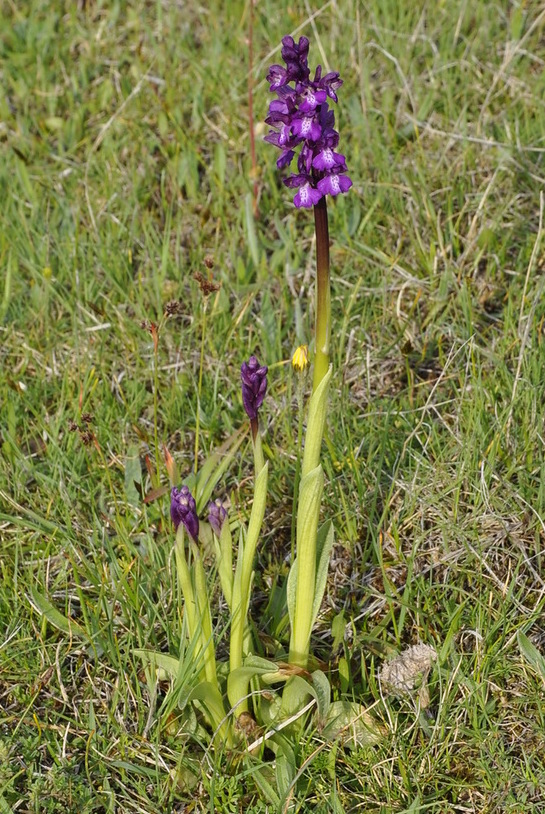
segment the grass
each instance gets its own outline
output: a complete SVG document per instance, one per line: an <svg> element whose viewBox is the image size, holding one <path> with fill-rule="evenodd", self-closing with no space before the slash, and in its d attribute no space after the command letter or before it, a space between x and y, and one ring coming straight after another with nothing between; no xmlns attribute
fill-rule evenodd
<svg viewBox="0 0 545 814"><path fill-rule="evenodd" d="M234 757L205 754L200 723L179 711L175 696L133 653L139 647L178 653L181 628L166 498L144 504L142 494L168 482L160 445L167 444L183 476L192 471L198 414L200 461L242 423L237 367L255 348L271 368L265 441L274 462L265 538L259 548L254 619L285 646L286 633L264 617L270 584L282 580L289 544L292 456L296 427L289 367L291 351L312 332L313 219L292 207L259 124L269 101L264 75L283 34L302 31L311 38L311 60L340 70L345 81L336 115L355 188L331 207L335 380L328 429L325 516L334 516L337 542L314 649L330 665L335 688L371 707L386 729L379 744L351 750L310 738L300 745L302 773L289 801L293 811L539 813L545 805L543 646L545 473L543 434L544 302L543 186L545 182L545 15L539 3L430 4L341 0L311 10L307 2L256 5L254 27L259 217L252 219L247 104L247 4L124 3L2 2L0 126L1 403L0 530L0 811L11 812L272 811L252 780L252 767ZM440 654L429 680L430 706L419 711L414 696L383 696L377 678L383 658L421 640ZM246 448L224 481L224 493L245 497L250 456ZM209 256L220 291L205 304L194 275ZM337 676L340 655L351 664L349 678ZM196 408L204 320L202 391ZM160 323L157 354L148 327ZM169 319L162 317L168 301L180 302ZM536 651L520 646L524 632Z"/></svg>

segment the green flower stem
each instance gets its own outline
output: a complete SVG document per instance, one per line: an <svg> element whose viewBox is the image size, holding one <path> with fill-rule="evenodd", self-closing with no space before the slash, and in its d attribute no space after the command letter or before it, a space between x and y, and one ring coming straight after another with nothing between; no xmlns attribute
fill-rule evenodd
<svg viewBox="0 0 545 814"><path fill-rule="evenodd" d="M232 616L230 642L230 672L242 666L246 633L247 620L253 571L253 564L265 511L267 491L268 463L265 463L257 474L254 489L254 498L248 528L246 535L241 530L237 563L233 586ZM236 691L229 693L229 701L234 709L237 716L248 709L247 700L242 700L247 693L237 685Z"/></svg>
<svg viewBox="0 0 545 814"><path fill-rule="evenodd" d="M232 611L233 587L232 553L233 545L232 536L228 518L226 518L221 529L221 533L218 545L219 554L218 561L218 572L220 580L221 588L230 611Z"/></svg>
<svg viewBox="0 0 545 814"><path fill-rule="evenodd" d="M301 373L297 373L297 393L298 415L297 442L297 452L293 492L292 520L291 531L291 562L295 561L296 522L297 514L297 502L298 498L301 473L301 463L302 441L304 417L303 408L303 377Z"/></svg>
<svg viewBox="0 0 545 814"><path fill-rule="evenodd" d="M261 436L259 430L258 417L251 420L252 439L254 458L255 475L258 475L264 465L264 460Z"/></svg>
<svg viewBox="0 0 545 814"><path fill-rule="evenodd" d="M194 592L190 569L185 554L185 527L180 523L176 534L175 553L178 578L184 602L184 607L188 636L190 642L195 649L194 656L196 663L198 663L202 648L201 649L200 638L196 637L198 627L197 610L198 610Z"/></svg>
<svg viewBox="0 0 545 814"><path fill-rule="evenodd" d="M327 411L327 398L332 372L331 365L321 380L319 385L310 398L308 411L307 428L304 447L302 470L302 478L319 465Z"/></svg>
<svg viewBox="0 0 545 814"><path fill-rule="evenodd" d="M322 468L318 466L302 478L300 487L297 523L297 566L295 596L295 605L290 640L289 663L306 668L308 660L316 582L316 569L317 563L316 550L317 534L324 479Z"/></svg>
<svg viewBox="0 0 545 814"><path fill-rule="evenodd" d="M212 621L209 602L207 585L202 560L198 548L195 543L191 543L192 550L194 561L194 569L196 596L197 605L199 613L200 633L204 655L204 668L206 680L215 686L218 686L216 668L215 652L212 629Z"/></svg>
<svg viewBox="0 0 545 814"><path fill-rule="evenodd" d="M308 661L313 614L314 599L316 590L317 546L317 533L324 479L322 469L319 463L327 410L327 397L332 371L331 365L310 399L302 467L302 476L299 490L297 520L297 539L296 559L294 564L295 598L290 614L291 628L289 662L305 668Z"/></svg>
<svg viewBox="0 0 545 814"><path fill-rule="evenodd" d="M313 389L315 392L328 370L330 354L331 308L329 242L328 219L326 199L325 194L314 207L317 270L316 283L316 314L315 337L315 353L313 383Z"/></svg>

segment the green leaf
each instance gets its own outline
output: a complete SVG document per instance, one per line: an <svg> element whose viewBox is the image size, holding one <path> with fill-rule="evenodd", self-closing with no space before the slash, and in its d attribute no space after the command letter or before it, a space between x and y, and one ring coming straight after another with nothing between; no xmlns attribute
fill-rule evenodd
<svg viewBox="0 0 545 814"><path fill-rule="evenodd" d="M298 571L298 559L296 557L289 571L287 580L286 591L286 600L291 630L293 630L293 625L295 613L296 595L296 590Z"/></svg>
<svg viewBox="0 0 545 814"><path fill-rule="evenodd" d="M214 151L214 167L220 188L223 188L225 183L226 167L226 152L222 143L219 140L216 144Z"/></svg>
<svg viewBox="0 0 545 814"><path fill-rule="evenodd" d="M334 540L334 529L331 521L327 521L318 531L316 547L317 560L314 599L312 612L311 629L315 623L322 601L326 586L331 552Z"/></svg>
<svg viewBox="0 0 545 814"><path fill-rule="evenodd" d="M331 704L331 689L330 684L325 674L321 670L317 670L312 673L312 680L313 694L317 702L317 715L322 724L325 724Z"/></svg>
<svg viewBox="0 0 545 814"><path fill-rule="evenodd" d="M11 298L13 269L17 270L17 261L13 259L11 251L9 253L5 267L4 288L2 297L2 301L0 305L0 321L3 321L9 307Z"/></svg>
<svg viewBox="0 0 545 814"><path fill-rule="evenodd" d="M309 697L316 697L314 688L309 682L298 675L294 675L285 687L282 696L282 705L281 714L284 719L295 715L304 708L309 701Z"/></svg>
<svg viewBox="0 0 545 814"><path fill-rule="evenodd" d="M222 696L218 687L207 681L199 683L196 687L192 688L184 697L185 703L198 701L204 708L208 716L211 725L215 733L217 731L230 748L233 744L229 718L226 714Z"/></svg>
<svg viewBox="0 0 545 814"><path fill-rule="evenodd" d="M517 633L517 641L522 656L541 676L544 681L545 679L545 658L537 649L523 632L519 630Z"/></svg>
<svg viewBox="0 0 545 814"><path fill-rule="evenodd" d="M315 392L312 395L309 402L308 412L307 429L304 446L302 473L303 478L319 465L325 422L327 411L327 398L329 386L332 374L332 367L330 366L328 371L323 378Z"/></svg>
<svg viewBox="0 0 545 814"><path fill-rule="evenodd" d="M341 692L346 693L350 685L350 667L347 659L343 655L339 660L338 667L338 671L339 675Z"/></svg>
<svg viewBox="0 0 545 814"><path fill-rule="evenodd" d="M189 478L185 481L193 492L197 505L197 510L199 514L203 513L217 484L233 461L237 451L247 432L247 427L242 427L234 433L216 450L208 457L200 468L196 478Z"/></svg>
<svg viewBox="0 0 545 814"><path fill-rule="evenodd" d="M331 631L333 638L332 651L337 651L343 642L345 633L346 621L343 610L334 616L331 626Z"/></svg>
<svg viewBox="0 0 545 814"><path fill-rule="evenodd" d="M304 592L309 604L305 607L297 608L297 612L304 611L306 618L304 628L310 632L312 625L312 619L316 582L317 558L316 560L317 546L316 526L319 514L324 481L322 467L319 465L303 477L300 484L299 497L299 504L297 516L297 556L290 570L287 587L287 602L293 639L293 633L296 627L296 599L298 590L299 570L299 563L303 561L303 578L305 582ZM314 562L309 562L308 557L314 555ZM300 618L298 624L303 625ZM312 546L313 551L308 548Z"/></svg>
<svg viewBox="0 0 545 814"><path fill-rule="evenodd" d="M58 609L53 606L51 602L36 589L31 586L30 591L29 601L36 611L42 615L57 629L69 637L79 638L91 643L93 643L93 638L74 620L63 615Z"/></svg>
<svg viewBox="0 0 545 814"><path fill-rule="evenodd" d="M266 506L267 494L268 472L269 464L267 461L257 476L254 488L254 497L245 543L242 564L242 591L249 590L249 582L253 568L253 564L255 553L259 539L262 524ZM245 616L247 612L247 607L243 609L243 615Z"/></svg>
<svg viewBox="0 0 545 814"><path fill-rule="evenodd" d="M353 748L375 744L384 736L384 728L367 713L364 707L358 703L345 700L331 702L326 723L321 732L322 736L330 740L340 740L343 745Z"/></svg>
<svg viewBox="0 0 545 814"><path fill-rule="evenodd" d="M519 5L514 7L512 12L510 21L511 37L513 40L517 41L521 38L524 28L525 19L524 4Z"/></svg>
<svg viewBox="0 0 545 814"><path fill-rule="evenodd" d="M9 805L4 799L3 793L8 787L11 783L13 778L11 776L6 783L0 788L0 814L13 814L13 809Z"/></svg>
<svg viewBox="0 0 545 814"><path fill-rule="evenodd" d="M245 196L245 216L248 245L252 259L256 269L259 267L259 251L257 238L256 234L255 223L253 212L253 200L251 192Z"/></svg>
<svg viewBox="0 0 545 814"><path fill-rule="evenodd" d="M143 661L156 669L158 673L158 678L162 678L165 675L171 678L175 679L182 673L182 664L180 660L176 658L160 652L137 649L132 651L136 656L140 657ZM160 674L162 670L163 675Z"/></svg>
<svg viewBox="0 0 545 814"><path fill-rule="evenodd" d="M267 766L262 769L259 769L252 773L252 777L265 798L276 810L280 810L281 799L273 785L265 775L270 773ZM273 781L272 775L270 780Z"/></svg>
<svg viewBox="0 0 545 814"><path fill-rule="evenodd" d="M278 788L282 798L285 799L291 790L292 784L296 775L297 769L294 761L290 760L290 756L283 750L279 750L276 757L276 779Z"/></svg>
<svg viewBox="0 0 545 814"><path fill-rule="evenodd" d="M141 493L137 487L142 485L142 473L139 454L137 446L133 445L129 449L125 461L124 487L128 503L134 506L138 506L141 498Z"/></svg>
<svg viewBox="0 0 545 814"><path fill-rule="evenodd" d="M265 683L273 683L285 680L289 677L279 669L277 664L254 655L250 655L246 657L242 666L230 671L227 681L228 698L233 699L241 699L247 694L249 682L254 678L259 678Z"/></svg>

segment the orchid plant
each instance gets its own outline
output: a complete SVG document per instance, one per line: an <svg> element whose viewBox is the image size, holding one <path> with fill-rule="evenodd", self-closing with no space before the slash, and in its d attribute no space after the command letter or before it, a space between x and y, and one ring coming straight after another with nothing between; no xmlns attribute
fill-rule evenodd
<svg viewBox="0 0 545 814"><path fill-rule="evenodd" d="M297 208L314 208L317 260L313 390L308 400L300 476L296 477L294 502L295 552L287 583L287 607L290 623L289 652L287 658L274 662L257 657L248 620L255 555L265 514L269 464L264 455L259 420L268 385L268 368L253 355L241 367L242 402L250 423L255 473L252 506L247 526L230 520L225 506L218 499L209 502L207 522L200 522L197 505L203 494L192 495L187 485L171 488L171 516L176 532L175 557L184 606L185 634L190 645L198 679L185 700L194 701L229 748L235 744L242 728L248 734L248 719L277 733L285 720L296 718L313 697L325 719L330 711L329 686L323 673L313 669L310 654L311 634L325 590L329 559L333 541L333 527L330 521L319 527L324 478L320 459L327 409L328 390L332 374L330 359L331 313L327 197L347 192L352 185L344 156L337 151L339 137L330 103L335 101L342 82L337 72L324 73L319 65L312 79L308 65L309 40L302 36L297 43L290 35L282 39L282 65L271 65L267 78L275 98L270 104L266 122L271 128L265 140L282 150L276 164L280 170L290 167L296 157L297 170L286 177L283 184L296 191L293 202ZM211 546L215 556L217 576L230 616L228 666L217 665L212 610L203 562L202 544ZM300 375L308 366L308 348L300 347L293 356L293 369ZM178 669L176 661L163 659L155 662L173 676ZM263 685L284 684L283 693L262 693Z"/></svg>

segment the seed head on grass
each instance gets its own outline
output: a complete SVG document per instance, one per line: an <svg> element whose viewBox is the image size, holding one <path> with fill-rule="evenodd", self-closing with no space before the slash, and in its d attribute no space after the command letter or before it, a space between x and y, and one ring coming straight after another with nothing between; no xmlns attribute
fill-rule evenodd
<svg viewBox="0 0 545 814"><path fill-rule="evenodd" d="M267 76L271 90L279 97L270 103L268 117L264 120L273 128L264 139L282 150L277 162L278 169L289 166L296 154L296 148L300 148L297 163L298 172L290 174L284 181L285 186L299 190L294 196L295 207L312 207L325 195L335 195L349 190L353 183L348 176L345 156L335 151L339 141L339 133L334 129L335 121L334 111L328 109L328 98L337 103L336 90L343 84L337 72L330 72L322 76L322 67L318 65L312 81L307 61L310 41L302 36L297 44L290 35L282 39L283 46L281 53L286 66L272 65Z"/></svg>
<svg viewBox="0 0 545 814"><path fill-rule="evenodd" d="M188 487L184 484L181 488L173 487L171 491L171 505L170 509L172 521L176 530L182 522L188 533L193 540L197 543L199 528L199 521L196 509L196 503Z"/></svg>

